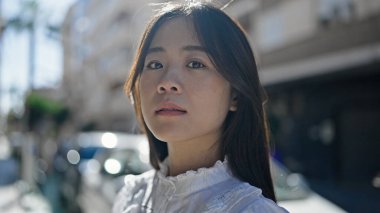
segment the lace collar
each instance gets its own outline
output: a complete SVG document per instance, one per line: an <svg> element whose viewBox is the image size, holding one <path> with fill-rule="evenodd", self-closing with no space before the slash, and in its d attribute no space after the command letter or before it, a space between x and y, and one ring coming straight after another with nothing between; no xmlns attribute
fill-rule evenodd
<svg viewBox="0 0 380 213"><path fill-rule="evenodd" d="M167 176L168 168L168 157L160 165L160 170L157 171L157 176L159 183L158 185L163 184L174 188L176 194L180 194L184 193L189 194L200 190L205 189L211 186L222 182L228 179L233 178L232 174L228 166L227 158L225 158L223 162L219 159L212 167L206 168L200 168L196 170L190 170L185 173L174 176Z"/></svg>

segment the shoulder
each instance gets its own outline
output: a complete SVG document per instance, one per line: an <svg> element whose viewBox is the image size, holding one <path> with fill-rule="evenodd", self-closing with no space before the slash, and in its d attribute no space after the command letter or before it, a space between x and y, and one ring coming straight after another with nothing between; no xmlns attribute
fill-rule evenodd
<svg viewBox="0 0 380 213"><path fill-rule="evenodd" d="M113 207L113 211L114 213L121 212L127 207L132 200L135 202L138 200L142 200L148 185L154 177L155 171L156 170L151 170L139 175L127 175L125 178L125 184L119 192L114 202Z"/></svg>
<svg viewBox="0 0 380 213"><path fill-rule="evenodd" d="M207 212L218 212L222 211L231 212L242 212L246 213L250 212L267 213L286 213L287 211L279 206L273 201L264 197L262 193L261 189L250 185L248 183L244 183L240 182L240 183L231 188L222 194L216 197L209 203Z"/></svg>
<svg viewBox="0 0 380 213"><path fill-rule="evenodd" d="M245 213L251 212L254 213L258 212L259 213L287 213L289 212L285 209L279 206L273 201L270 199L265 198L263 195L260 195L258 199L256 199L251 203L247 205L248 206L242 208L240 212Z"/></svg>

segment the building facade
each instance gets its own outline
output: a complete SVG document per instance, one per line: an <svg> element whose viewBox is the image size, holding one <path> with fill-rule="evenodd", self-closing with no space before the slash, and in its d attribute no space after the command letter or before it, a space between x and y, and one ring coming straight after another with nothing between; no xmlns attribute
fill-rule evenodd
<svg viewBox="0 0 380 213"><path fill-rule="evenodd" d="M331 188L336 188L335 199L341 195L341 199L334 201L353 212L367 211L371 212L379 206L375 200L380 198L375 194L380 186L378 181L380 174L380 136L378 125L380 118L380 0L289 0L285 1L277 0L257 1L254 7L251 1L245 1L236 1L229 9L249 33L252 45L256 53L260 71L260 76L269 96L268 106L272 136L272 141L275 145L275 156L283 162L293 171L302 173L312 182L322 182L325 187L319 187L324 196L331 197ZM355 197L366 196L366 206L359 202L349 202ZM345 199L350 195L351 199Z"/></svg>
<svg viewBox="0 0 380 213"><path fill-rule="evenodd" d="M156 8L153 4L166 2L162 0L142 0L138 1L130 0L123 1L119 0L106 1L96 0L78 0L69 10L65 19L62 32L62 41L64 49L64 61L62 89L65 94L64 100L71 110L72 114L71 119L66 128L68 132L86 130L109 130L133 132L137 131L138 127L132 106L123 90L124 83L128 75L138 42L147 23ZM218 4L223 4L229 0L220 0Z"/></svg>
<svg viewBox="0 0 380 213"><path fill-rule="evenodd" d="M366 184L376 188L372 181L380 174L380 159L376 151L380 149L380 137L376 122L380 119L380 26L380 2L375 0L236 0L227 7L226 12L237 19L246 30L255 53L260 72L260 78L267 90L269 98L267 105L270 117L273 142L276 146L275 156L287 165L291 170L305 174L310 179L329 180L333 183L356 182ZM79 0L70 10L66 18L63 33L64 55L64 72L63 87L68 105L73 109L72 122L76 130L97 129L127 131L133 131L137 127L132 107L123 91L123 85L132 61L137 41L146 22L152 11L147 5L148 1L121 1Z"/></svg>
<svg viewBox="0 0 380 213"><path fill-rule="evenodd" d="M85 130L98 130L135 131L137 125L132 106L122 89L133 59L134 51L143 28L151 12L146 1L122 1L78 0L70 9L65 19L62 36L64 51L64 70L62 87L65 92L65 100L72 111L72 117L71 128L76 131Z"/></svg>

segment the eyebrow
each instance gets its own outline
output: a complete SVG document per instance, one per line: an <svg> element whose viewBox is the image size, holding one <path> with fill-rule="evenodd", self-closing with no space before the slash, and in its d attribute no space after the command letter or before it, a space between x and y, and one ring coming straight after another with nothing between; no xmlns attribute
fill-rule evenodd
<svg viewBox="0 0 380 213"><path fill-rule="evenodd" d="M154 48L149 48L147 54L158 52L164 52L165 51L164 48L160 47L152 47Z"/></svg>
<svg viewBox="0 0 380 213"><path fill-rule="evenodd" d="M183 51L199 51L207 53L207 52L204 47L195 45L187 45L182 48ZM147 54L158 52L165 52L165 49L162 47L151 47L153 48L149 48Z"/></svg>
<svg viewBox="0 0 380 213"><path fill-rule="evenodd" d="M189 45L182 48L182 49L186 51L199 51L206 52L205 48L201 46L191 45Z"/></svg>

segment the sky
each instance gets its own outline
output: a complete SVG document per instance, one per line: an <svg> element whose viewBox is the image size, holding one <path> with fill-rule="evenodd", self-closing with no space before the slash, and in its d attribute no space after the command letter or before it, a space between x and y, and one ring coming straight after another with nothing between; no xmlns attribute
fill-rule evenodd
<svg viewBox="0 0 380 213"><path fill-rule="evenodd" d="M59 24L63 22L67 9L77 0L62 0L58 1L50 0L37 0L40 4L40 9L36 32L36 48L35 71L34 84L36 88L47 87L51 87L55 88L59 86L62 78L62 49L60 40L49 38L46 32L45 27L47 23L54 24ZM13 30L6 30L3 36L3 40L0 47L2 53L0 63L0 77L1 95L0 93L1 104L0 113L5 114L12 108L16 109L21 108L23 97L28 86L28 35L26 31L20 32ZM2 0L1 14L3 18L8 19L15 16L19 13L20 3L26 0Z"/></svg>

